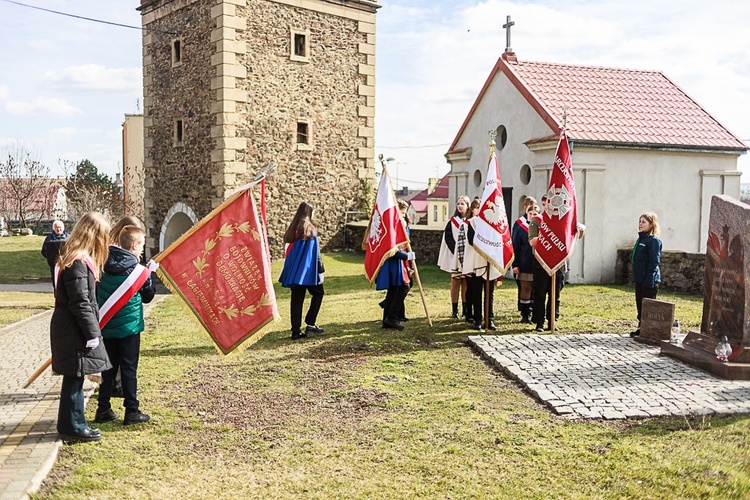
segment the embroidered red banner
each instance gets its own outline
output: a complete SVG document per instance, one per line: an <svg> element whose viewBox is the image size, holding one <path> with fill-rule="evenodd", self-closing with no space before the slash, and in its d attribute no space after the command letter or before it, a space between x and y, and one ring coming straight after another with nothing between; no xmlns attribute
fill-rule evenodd
<svg viewBox="0 0 750 500"><path fill-rule="evenodd" d="M510 268L514 259L514 253L511 238L511 233L507 218L499 171L498 161L493 149L490 158L478 217L474 218L475 227L474 250L485 258L489 263L503 274Z"/></svg>
<svg viewBox="0 0 750 500"><path fill-rule="evenodd" d="M547 193L548 201L545 209L542 213L535 254L537 259L547 272L551 275L562 266L572 253L577 239L577 227L578 223L577 204L572 164L567 137L564 128L560 133L559 141L553 163L551 176Z"/></svg>
<svg viewBox="0 0 750 500"><path fill-rule="evenodd" d="M228 354L242 345L247 346L261 338L263 334L259 330L278 314L263 226L259 222L254 200L250 188L231 196L167 249L153 259L161 264L157 272L164 282L184 300L223 354Z"/></svg>

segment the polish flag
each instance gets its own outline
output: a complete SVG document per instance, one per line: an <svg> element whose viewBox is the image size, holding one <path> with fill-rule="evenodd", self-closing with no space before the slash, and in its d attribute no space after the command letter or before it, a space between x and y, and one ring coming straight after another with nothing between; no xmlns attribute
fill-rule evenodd
<svg viewBox="0 0 750 500"><path fill-rule="evenodd" d="M514 259L514 253L511 238L511 232L509 227L500 178L498 162L493 148L489 161L484 190L482 196L479 215L474 218L475 224L475 235L473 241L473 248L503 275L510 267Z"/></svg>
<svg viewBox="0 0 750 500"><path fill-rule="evenodd" d="M548 201L546 208L541 215L540 225L535 254L538 261L550 275L563 266L572 253L578 236L578 226L577 203L571 157L566 133L563 128L560 133L558 145L554 159L551 177L547 193Z"/></svg>
<svg viewBox="0 0 750 500"><path fill-rule="evenodd" d="M399 214L395 196L392 189L387 169L383 168L377 194L376 203L361 247L365 250L365 257L364 264L366 277L371 285L377 277L379 271L385 261L396 253L400 245L408 241L404 224Z"/></svg>

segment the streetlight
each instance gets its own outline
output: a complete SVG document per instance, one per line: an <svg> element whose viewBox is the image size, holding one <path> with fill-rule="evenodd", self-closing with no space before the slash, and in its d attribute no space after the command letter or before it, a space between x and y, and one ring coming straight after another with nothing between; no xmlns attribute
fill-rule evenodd
<svg viewBox="0 0 750 500"><path fill-rule="evenodd" d="M390 164L395 161L396 161L395 158L391 157L388 157L386 160L387 163ZM396 184L396 189L398 189L398 162L395 164L397 165L396 178L397 183Z"/></svg>

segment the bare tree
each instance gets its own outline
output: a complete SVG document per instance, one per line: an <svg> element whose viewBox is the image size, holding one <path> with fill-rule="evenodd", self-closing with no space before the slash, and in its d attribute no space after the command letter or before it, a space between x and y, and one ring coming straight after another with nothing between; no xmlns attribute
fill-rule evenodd
<svg viewBox="0 0 750 500"><path fill-rule="evenodd" d="M72 217L76 219L85 213L93 211L97 211L109 216L113 220L120 218L124 213L124 202L120 187L107 175L98 171L97 167L88 160L83 160L77 163L73 163L65 161L60 162L66 177L66 191L69 211Z"/></svg>
<svg viewBox="0 0 750 500"><path fill-rule="evenodd" d="M0 201L4 215L10 220L17 220L21 227L27 227L27 219L34 217L37 223L44 218L48 218L51 210L50 194L54 187L49 181L49 168L38 159L38 154L27 149L22 141L18 140L5 146L0 154L0 177L2 181L0 188Z"/></svg>

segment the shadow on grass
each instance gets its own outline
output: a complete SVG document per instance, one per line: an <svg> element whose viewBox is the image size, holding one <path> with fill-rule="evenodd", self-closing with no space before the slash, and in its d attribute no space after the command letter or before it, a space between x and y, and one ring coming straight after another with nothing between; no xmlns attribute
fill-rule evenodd
<svg viewBox="0 0 750 500"><path fill-rule="evenodd" d="M216 349L211 345L207 345L201 346L178 346L160 347L158 344L148 348L142 348L139 356L143 357L207 357L216 354Z"/></svg>

